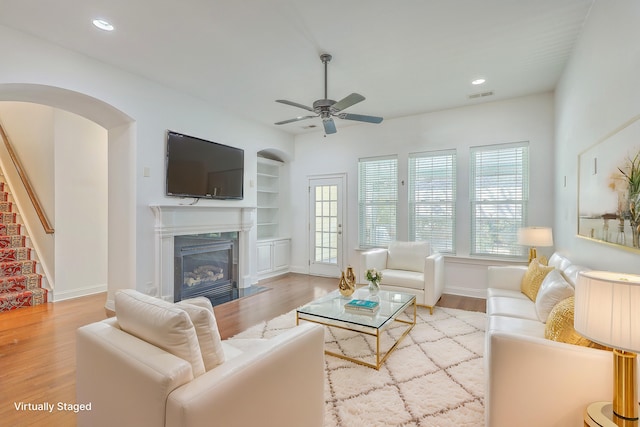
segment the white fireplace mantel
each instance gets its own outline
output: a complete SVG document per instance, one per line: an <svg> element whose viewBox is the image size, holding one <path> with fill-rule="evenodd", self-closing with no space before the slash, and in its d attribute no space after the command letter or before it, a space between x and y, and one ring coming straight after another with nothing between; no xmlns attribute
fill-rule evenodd
<svg viewBox="0 0 640 427"><path fill-rule="evenodd" d="M238 287L242 288L251 286L251 275L252 255L250 241L250 231L256 224L256 207L220 207L200 205L159 205L155 204L150 206L155 216L155 246L157 295L173 302L174 284L174 236L224 232L238 232L239 257L238 274Z"/></svg>

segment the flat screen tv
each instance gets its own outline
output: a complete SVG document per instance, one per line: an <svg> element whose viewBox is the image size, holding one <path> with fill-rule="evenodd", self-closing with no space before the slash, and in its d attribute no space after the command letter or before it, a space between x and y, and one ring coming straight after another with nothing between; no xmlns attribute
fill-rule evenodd
<svg viewBox="0 0 640 427"><path fill-rule="evenodd" d="M166 149L166 194L171 196L218 199L243 199L244 150L171 131L168 131Z"/></svg>

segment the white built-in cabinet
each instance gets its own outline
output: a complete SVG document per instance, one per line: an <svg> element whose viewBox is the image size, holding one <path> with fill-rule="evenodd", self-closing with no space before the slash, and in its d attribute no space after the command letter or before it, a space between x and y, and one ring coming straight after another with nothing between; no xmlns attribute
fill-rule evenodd
<svg viewBox="0 0 640 427"><path fill-rule="evenodd" d="M289 270L290 260L290 239L281 235L280 218L281 201L280 196L282 183L281 178L281 169L284 163L274 160L258 157L257 164L257 272L260 277L266 277L280 274Z"/></svg>
<svg viewBox="0 0 640 427"><path fill-rule="evenodd" d="M257 272L259 276L266 277L272 275L276 275L288 271L290 263L290 239L285 238L266 241L257 241Z"/></svg>

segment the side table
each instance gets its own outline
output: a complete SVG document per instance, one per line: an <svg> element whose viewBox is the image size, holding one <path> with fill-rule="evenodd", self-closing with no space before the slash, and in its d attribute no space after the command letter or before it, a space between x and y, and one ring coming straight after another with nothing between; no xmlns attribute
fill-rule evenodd
<svg viewBox="0 0 640 427"><path fill-rule="evenodd" d="M614 416L611 402L594 402L587 407L584 414L584 427L640 427L638 420L627 420Z"/></svg>

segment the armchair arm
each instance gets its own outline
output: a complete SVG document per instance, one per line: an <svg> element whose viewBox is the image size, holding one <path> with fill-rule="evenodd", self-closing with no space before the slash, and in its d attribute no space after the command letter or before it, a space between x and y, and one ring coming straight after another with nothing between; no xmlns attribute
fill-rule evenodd
<svg viewBox="0 0 640 427"><path fill-rule="evenodd" d="M520 291L522 279L528 268L529 267L517 265L519 266L489 266L487 272L487 288L497 288L509 290L515 290Z"/></svg>
<svg viewBox="0 0 640 427"><path fill-rule="evenodd" d="M77 330L76 353L76 395L77 403L91 403L91 411L80 411L77 415L77 426L135 426L154 427L164 426L165 414L165 401L172 390L192 380L193 376L190 363L121 330L116 325L115 319L108 320L84 326Z"/></svg>
<svg viewBox="0 0 640 427"><path fill-rule="evenodd" d="M387 249L381 248L366 251L361 254L361 279L363 284L367 282L365 275L367 270L373 268L380 271L386 268L387 262L387 257L388 253Z"/></svg>
<svg viewBox="0 0 640 427"><path fill-rule="evenodd" d="M424 300L424 304L432 308L439 300L444 290L445 285L444 274L444 256L439 253L433 253L433 254L425 258L424 271L424 289L425 295Z"/></svg>
<svg viewBox="0 0 640 427"><path fill-rule="evenodd" d="M555 427L583 425L582 416L587 405L595 401L607 401L611 399L611 388L613 383L612 352L551 341L541 338L503 332L488 332L489 346L485 356L487 384L485 402L486 427L543 426Z"/></svg>
<svg viewBox="0 0 640 427"><path fill-rule="evenodd" d="M318 427L323 426L324 408L324 328L318 325L305 323L266 341L252 352L247 352L218 366L171 393L167 401L167 426L208 427L214 425L229 427L259 426L268 427L297 427L301 426Z"/></svg>

